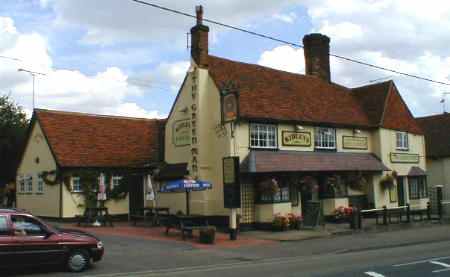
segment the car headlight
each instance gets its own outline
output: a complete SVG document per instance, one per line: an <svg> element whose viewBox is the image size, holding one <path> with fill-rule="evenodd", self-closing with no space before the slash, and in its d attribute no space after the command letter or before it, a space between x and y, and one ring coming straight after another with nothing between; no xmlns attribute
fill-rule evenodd
<svg viewBox="0 0 450 277"><path fill-rule="evenodd" d="M103 243L100 241L97 242L97 247L98 249L102 249L103 247Z"/></svg>

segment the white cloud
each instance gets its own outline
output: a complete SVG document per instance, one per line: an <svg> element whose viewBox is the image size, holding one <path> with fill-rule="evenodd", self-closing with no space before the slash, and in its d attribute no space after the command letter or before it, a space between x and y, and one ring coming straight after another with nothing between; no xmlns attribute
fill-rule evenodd
<svg viewBox="0 0 450 277"><path fill-rule="evenodd" d="M450 2L434 0L425 2L421 1L391 0L345 0L339 1L327 0L304 1L312 24L312 32L321 32L331 37L331 53L353 58L380 66L391 68L408 73L446 82L450 82L450 53L447 48L450 43L450 36L441 35L450 33ZM332 81L351 87L367 84L372 80L383 78L393 78L400 92L415 115L422 115L441 112L439 102L442 92L450 90L450 88L363 66L343 61L332 57L331 62ZM259 64L294 72L304 73L303 50L285 46L280 46L264 52L260 57Z"/></svg>
<svg viewBox="0 0 450 277"><path fill-rule="evenodd" d="M49 53L47 41L40 35L35 33L29 34L23 34L18 32L10 18L0 18L0 55L19 58L21 62L3 59L0 65L0 93L12 93L13 98L28 111L31 111L32 95L32 78L28 73L18 72L18 68L24 68L30 70L46 73L46 76L36 76L35 84L36 98L36 107L54 109L95 113L106 113L120 115L146 117L162 117L157 111L148 111L137 104L126 100L131 96L140 96L144 92L141 88L129 83L127 74L117 67L111 67L92 75L87 75L79 71L71 70L57 70L52 68L52 58ZM168 76L176 75L176 72L168 72Z"/></svg>
<svg viewBox="0 0 450 277"><path fill-rule="evenodd" d="M295 13L291 12L289 13L284 14L278 13L274 14L273 17L275 19L282 21L282 22L291 24L295 22L297 18L297 15Z"/></svg>
<svg viewBox="0 0 450 277"><path fill-rule="evenodd" d="M57 16L57 25L72 24L83 27L87 30L82 42L103 45L120 42L141 41L156 41L160 44L184 43L186 30L191 29L195 19L174 14L127 0L101 0L91 1L55 0L40 0L43 5L52 7ZM283 8L292 3L302 1L298 0L283 0L275 1L271 0L245 1L238 0L200 1L187 0L179 1L160 1L153 1L153 3L194 14L194 7L200 4L204 6L205 18L241 25L249 23L254 20L260 20L259 16L274 15L278 14L285 20L294 20L294 14L280 15Z"/></svg>
<svg viewBox="0 0 450 277"><path fill-rule="evenodd" d="M303 49L295 49L290 46L279 46L271 50L263 52L258 62L258 64L265 66L287 71L295 73L303 73L305 67Z"/></svg>

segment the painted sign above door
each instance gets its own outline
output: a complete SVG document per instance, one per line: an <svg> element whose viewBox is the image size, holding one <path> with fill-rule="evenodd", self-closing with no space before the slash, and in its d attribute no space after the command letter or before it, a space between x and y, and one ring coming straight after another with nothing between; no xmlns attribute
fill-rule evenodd
<svg viewBox="0 0 450 277"><path fill-rule="evenodd" d="M311 146L311 133L307 132L302 132L286 131L282 131L282 142L283 146L296 146L307 147Z"/></svg>
<svg viewBox="0 0 450 277"><path fill-rule="evenodd" d="M400 153L390 153L390 158L392 163L419 163L419 154Z"/></svg>
<svg viewBox="0 0 450 277"><path fill-rule="evenodd" d="M342 139L343 148L346 149L368 150L368 141L367 137L346 136L343 136Z"/></svg>
<svg viewBox="0 0 450 277"><path fill-rule="evenodd" d="M182 120L176 121L173 123L173 142L175 146L183 146L190 145L191 139L191 126L190 121L191 120L187 119L186 120Z"/></svg>

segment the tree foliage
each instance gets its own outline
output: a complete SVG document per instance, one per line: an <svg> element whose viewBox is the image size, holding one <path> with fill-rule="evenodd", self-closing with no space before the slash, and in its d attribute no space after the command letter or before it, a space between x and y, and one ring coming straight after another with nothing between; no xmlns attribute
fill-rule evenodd
<svg viewBox="0 0 450 277"><path fill-rule="evenodd" d="M2 95L0 98L0 185L10 182L15 180L15 176L19 161L21 156L27 128L29 122L26 117L26 115L21 106L17 105L8 95Z"/></svg>

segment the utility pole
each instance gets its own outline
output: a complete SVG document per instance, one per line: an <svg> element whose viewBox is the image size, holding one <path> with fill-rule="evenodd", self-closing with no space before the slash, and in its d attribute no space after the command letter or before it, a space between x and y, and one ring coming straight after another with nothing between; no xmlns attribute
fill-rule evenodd
<svg viewBox="0 0 450 277"><path fill-rule="evenodd" d="M19 67L18 72L25 72L29 73L32 77L33 82L32 99L32 108L34 111L35 107L35 79L36 75L46 76L46 74L29 70L24 69Z"/></svg>

